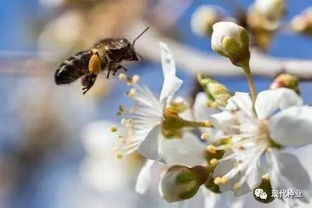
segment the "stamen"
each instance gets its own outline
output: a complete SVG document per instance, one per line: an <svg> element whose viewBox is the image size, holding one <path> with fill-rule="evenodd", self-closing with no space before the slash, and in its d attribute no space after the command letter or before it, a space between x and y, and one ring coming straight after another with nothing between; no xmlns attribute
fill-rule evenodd
<svg viewBox="0 0 312 208"><path fill-rule="evenodd" d="M115 155L117 159L122 159L123 155L121 152L117 151L116 150Z"/></svg>
<svg viewBox="0 0 312 208"><path fill-rule="evenodd" d="M134 97L137 93L136 89L134 88L133 88L129 90L130 91L125 94L130 97Z"/></svg>
<svg viewBox="0 0 312 208"><path fill-rule="evenodd" d="M222 185L226 184L229 180L229 178L225 176L223 176L222 178L221 176L220 182Z"/></svg>
<svg viewBox="0 0 312 208"><path fill-rule="evenodd" d="M209 134L208 133L204 133L200 135L202 136L200 137L202 140L206 140L209 139Z"/></svg>
<svg viewBox="0 0 312 208"><path fill-rule="evenodd" d="M205 127L210 127L208 128L212 127L213 127L213 126L210 121L205 121L204 123Z"/></svg>
<svg viewBox="0 0 312 208"><path fill-rule="evenodd" d="M114 133L115 131L116 133L118 129L116 128L118 127L113 126L110 128L110 131Z"/></svg>
<svg viewBox="0 0 312 208"><path fill-rule="evenodd" d="M132 76L132 80L131 84L135 84L139 82L140 78L139 75L136 74Z"/></svg>
<svg viewBox="0 0 312 208"><path fill-rule="evenodd" d="M206 148L207 151L213 154L217 153L216 152L216 147L213 145L208 145Z"/></svg>
<svg viewBox="0 0 312 208"><path fill-rule="evenodd" d="M221 184L221 177L217 177L214 179L214 183L217 185Z"/></svg>
<svg viewBox="0 0 312 208"><path fill-rule="evenodd" d="M216 167L216 166L218 163L218 159L214 158L212 159L211 159L209 163L212 167Z"/></svg>
<svg viewBox="0 0 312 208"><path fill-rule="evenodd" d="M121 72L118 76L119 80L126 82L127 82L128 79L126 74L122 73Z"/></svg>

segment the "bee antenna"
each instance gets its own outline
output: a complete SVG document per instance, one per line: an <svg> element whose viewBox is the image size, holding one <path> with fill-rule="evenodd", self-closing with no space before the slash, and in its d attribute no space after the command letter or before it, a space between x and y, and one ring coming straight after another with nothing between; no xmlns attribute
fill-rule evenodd
<svg viewBox="0 0 312 208"><path fill-rule="evenodd" d="M136 42L148 29L149 31L149 27L146 28L133 40L132 45L132 49L133 49Z"/></svg>

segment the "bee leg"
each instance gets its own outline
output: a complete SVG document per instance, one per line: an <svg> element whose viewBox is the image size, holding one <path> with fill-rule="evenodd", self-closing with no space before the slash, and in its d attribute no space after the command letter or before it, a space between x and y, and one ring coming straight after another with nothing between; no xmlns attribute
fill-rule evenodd
<svg viewBox="0 0 312 208"><path fill-rule="evenodd" d="M96 80L97 76L97 74L89 73L91 74L86 74L86 75L82 77L81 81L83 94L87 94L85 93L88 92L94 84Z"/></svg>
<svg viewBox="0 0 312 208"><path fill-rule="evenodd" d="M108 79L110 75L110 73L112 70L113 69L108 69L108 72L106 76L106 79Z"/></svg>
<svg viewBox="0 0 312 208"><path fill-rule="evenodd" d="M108 68L108 72L106 76L107 80L109 78L111 71L115 71L116 65L115 64L110 62L109 64L108 62L107 70Z"/></svg>
<svg viewBox="0 0 312 208"><path fill-rule="evenodd" d="M120 65L119 64L115 70L114 69L113 75L115 76L117 72L119 69L123 69L124 71L128 71L128 69Z"/></svg>

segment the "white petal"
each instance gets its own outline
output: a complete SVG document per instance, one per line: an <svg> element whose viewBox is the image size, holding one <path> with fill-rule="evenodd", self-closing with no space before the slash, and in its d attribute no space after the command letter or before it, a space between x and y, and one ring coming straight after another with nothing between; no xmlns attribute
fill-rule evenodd
<svg viewBox="0 0 312 208"><path fill-rule="evenodd" d="M163 161L168 165L178 165L191 166L202 165L205 161L204 153L205 145L205 144L200 141L196 136L190 133L186 132L185 132L182 139L161 139L159 151L160 156L162 160Z"/></svg>
<svg viewBox="0 0 312 208"><path fill-rule="evenodd" d="M219 112L218 110L210 108L207 107L207 103L209 100L206 94L207 93L201 92L196 95L196 96L193 108L194 108L194 113L196 121L197 120L206 121L204 120L209 120L211 115Z"/></svg>
<svg viewBox="0 0 312 208"><path fill-rule="evenodd" d="M219 204L217 203L220 203L221 194L216 194L211 191L209 191L205 188L203 188L202 191L204 195L204 207L207 208L218 207Z"/></svg>
<svg viewBox="0 0 312 208"><path fill-rule="evenodd" d="M149 159L153 160L157 160L158 158L159 139L160 131L160 125L157 125L151 130L144 140L140 145L138 149L139 152L144 156Z"/></svg>
<svg viewBox="0 0 312 208"><path fill-rule="evenodd" d="M297 157L291 154L272 149L268 154L268 159L271 163L270 171L269 174L273 189L298 189L303 191L311 187L311 182L308 174L306 170L302 166L300 162Z"/></svg>
<svg viewBox="0 0 312 208"><path fill-rule="evenodd" d="M295 105L301 105L302 103L302 99L292 90L285 88L278 88L280 89L267 90L260 92L257 96L256 102L255 103L255 107L257 114L258 118L261 119L267 118L273 114L276 110L281 109L281 110Z"/></svg>
<svg viewBox="0 0 312 208"><path fill-rule="evenodd" d="M223 112L211 115L211 117L210 121L213 123L214 127L219 129L227 133L232 133L234 129L235 132L235 129L231 128L235 125L238 125L238 123L234 115L233 114L226 111L223 111Z"/></svg>
<svg viewBox="0 0 312 208"><path fill-rule="evenodd" d="M249 165L254 165L254 167L253 167L251 172L249 174L247 180L248 185L251 189L255 188L260 184L262 175L266 174L265 173L261 168L258 162L255 162Z"/></svg>
<svg viewBox="0 0 312 208"><path fill-rule="evenodd" d="M133 97L139 104L140 105L149 110L147 111L154 116L152 117L161 117L162 113L162 107L160 103L156 98L152 92L151 93L150 89L145 86L135 85L136 93L137 94Z"/></svg>
<svg viewBox="0 0 312 208"><path fill-rule="evenodd" d="M165 105L167 103L165 102L170 102L175 92L179 89L183 82L179 79L176 77L176 73L175 62L171 53L171 52L165 43L161 42L160 41L161 57L162 67L164 78L163 88L162 88L160 96L160 102Z"/></svg>
<svg viewBox="0 0 312 208"><path fill-rule="evenodd" d="M136 192L140 194L145 194L150 184L152 171L152 167L155 162L156 161L151 160L147 160L143 167L142 168L138 176L135 188Z"/></svg>
<svg viewBox="0 0 312 208"><path fill-rule="evenodd" d="M299 107L295 106L282 111L272 117L269 121L269 126L270 134L273 140L279 144L284 145L289 145L298 146L310 144L312 143L312 107L308 106L301 106Z"/></svg>
<svg viewBox="0 0 312 208"><path fill-rule="evenodd" d="M229 99L228 103L229 103L226 108L229 110L233 108L233 105L236 105L238 109L242 111L247 115L251 117L255 117L254 116L252 109L252 102L250 97L248 93L237 92Z"/></svg>

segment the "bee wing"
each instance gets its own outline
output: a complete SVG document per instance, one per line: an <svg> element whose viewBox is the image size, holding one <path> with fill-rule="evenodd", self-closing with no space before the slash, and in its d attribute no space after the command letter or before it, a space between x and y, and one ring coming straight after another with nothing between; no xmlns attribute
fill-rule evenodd
<svg viewBox="0 0 312 208"><path fill-rule="evenodd" d="M48 52L34 52L8 51L0 50L0 76L44 76L49 75L53 72L53 68L52 63L56 61L57 57L56 53Z"/></svg>

